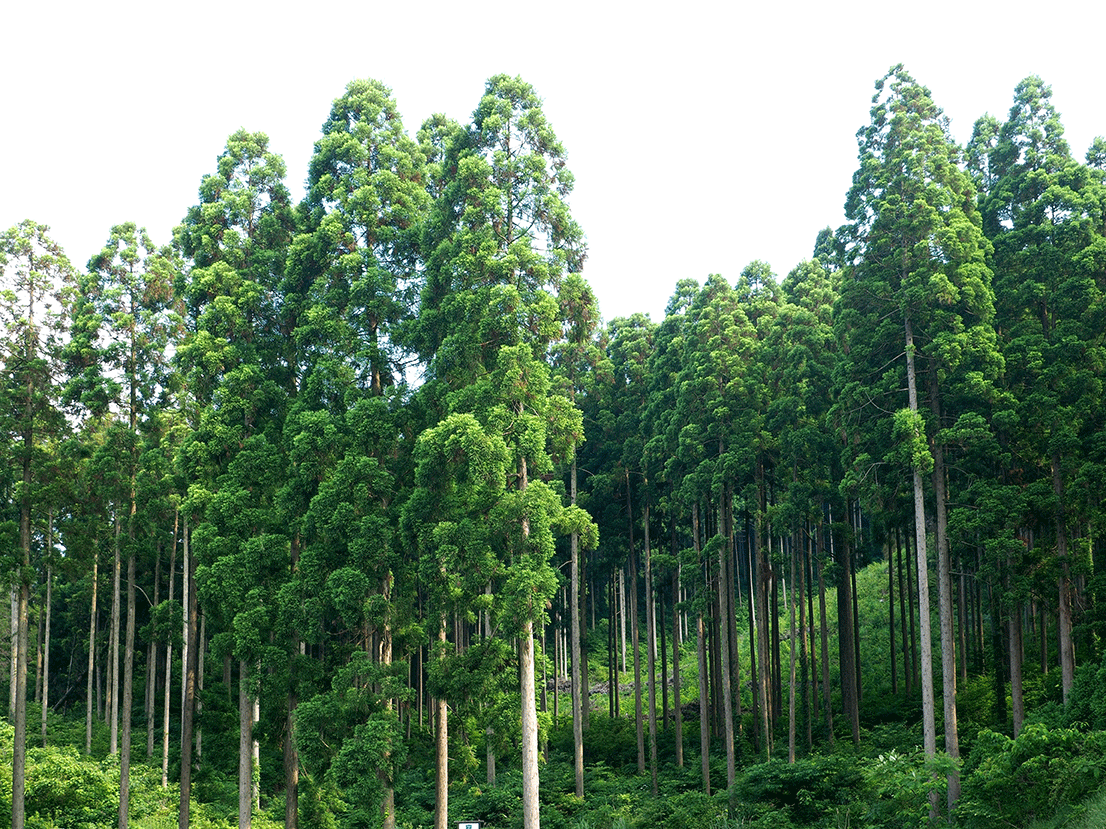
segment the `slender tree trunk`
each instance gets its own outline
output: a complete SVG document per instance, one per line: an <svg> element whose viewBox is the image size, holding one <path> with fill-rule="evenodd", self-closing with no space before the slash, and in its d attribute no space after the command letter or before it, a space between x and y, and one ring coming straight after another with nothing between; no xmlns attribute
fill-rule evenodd
<svg viewBox="0 0 1106 829"><path fill-rule="evenodd" d="M854 745L859 745L859 703L856 686L856 659L854 629L855 625L853 597L851 538L845 537L837 547L841 551L838 561L840 568L837 596L839 635L839 669L844 714L848 719Z"/></svg>
<svg viewBox="0 0 1106 829"><path fill-rule="evenodd" d="M144 696L145 710L147 721L147 763L152 762L155 739L155 730L157 687L157 670L160 654L156 636L151 636L147 652L145 692ZM154 583L154 596L151 609L156 608L160 601L161 548L159 543L157 548Z"/></svg>
<svg viewBox="0 0 1106 829"><path fill-rule="evenodd" d="M286 698L285 729L283 744L283 766L285 785L285 829L298 829L298 797L299 759L295 741L296 708L298 703L298 697L294 689L290 689ZM394 797L389 800L389 794L395 790L385 788L382 809L384 813L384 829L394 829Z"/></svg>
<svg viewBox="0 0 1106 829"><path fill-rule="evenodd" d="M920 641L920 655L924 751L927 759L932 761L936 754L935 709L933 681L929 597L924 491L920 467L916 463L913 468L913 493L916 543ZM906 316L904 322L909 411L915 415L919 415L914 354L915 349L910 318ZM931 818L936 818L938 793L935 789L930 795Z"/></svg>
<svg viewBox="0 0 1106 829"><path fill-rule="evenodd" d="M182 671L183 701L182 710L180 797L178 829L190 829L190 808L194 703L196 698L197 672L196 642L198 631L198 609L195 592L195 563L190 554L189 522L186 515L183 524L183 548L184 570L182 581L182 594L184 598L185 632L182 649L183 658Z"/></svg>
<svg viewBox="0 0 1106 829"><path fill-rule="evenodd" d="M538 732L535 696L534 646L533 623L530 619L525 624L520 643L520 653L522 712L521 720L523 788L523 829L536 829L539 825L539 801Z"/></svg>
<svg viewBox="0 0 1106 829"><path fill-rule="evenodd" d="M252 821L254 767L253 766L253 728L254 714L250 684L249 668L245 660L239 659L239 691L238 696L239 718L238 811L238 829L250 829Z"/></svg>
<svg viewBox="0 0 1106 829"><path fill-rule="evenodd" d="M909 621L910 653L910 667L913 686L920 686L920 659L917 646L918 640L916 624L915 597L915 590L917 586L917 557L916 536L912 539L909 533L904 540L907 553L905 557L908 617ZM914 554L913 564L910 554L912 550Z"/></svg>
<svg viewBox="0 0 1106 829"><path fill-rule="evenodd" d="M796 629L795 587L796 583L796 545L792 543L790 553L790 589L785 585L789 610L790 632L789 663L789 728L788 749L789 763L795 763L796 723L796 661L795 657Z"/></svg>
<svg viewBox="0 0 1106 829"><path fill-rule="evenodd" d="M86 755L91 755L92 729L94 712L95 662L97 627L98 569L98 550L94 550L89 631L88 656L88 668L86 692L86 740L85 751Z"/></svg>
<svg viewBox="0 0 1106 829"><path fill-rule="evenodd" d="M120 539L121 527L117 513L115 519L115 532L111 623L110 658L108 682L108 697L110 712L110 741L109 754L118 753L119 703L119 682L118 671L120 655L121 587L121 558Z"/></svg>
<svg viewBox="0 0 1106 829"><path fill-rule="evenodd" d="M44 637L44 609L40 606L36 615L36 653L35 668L34 691L34 704L39 707L41 706L42 694L42 679L43 659Z"/></svg>
<svg viewBox="0 0 1106 829"><path fill-rule="evenodd" d="M29 618L31 527L31 499L33 434L30 417L32 390L29 379L27 391L26 425L23 430L23 445L24 455L22 460L23 488L20 499L20 541L23 567L17 582L18 595L15 614L13 659L15 663L13 760L12 777L12 829L25 829L25 801L28 649Z"/></svg>
<svg viewBox="0 0 1106 829"><path fill-rule="evenodd" d="M125 640L122 712L122 741L120 763L120 799L118 817L119 829L127 829L129 817L129 787L131 748L135 630L136 619L135 610L136 591L135 586L136 568L132 530L128 535L127 600L127 612ZM133 529L133 514L130 525Z"/></svg>
<svg viewBox="0 0 1106 829"><path fill-rule="evenodd" d="M47 743L47 716L49 708L49 664L51 637L52 587L52 567L48 562L46 570L47 587L46 592L46 602L44 610L45 620L45 625L43 649L43 680L41 705L41 740L44 748ZM50 539L47 545L48 556L52 546L52 510L48 518L48 535Z"/></svg>
<svg viewBox="0 0 1106 829"><path fill-rule="evenodd" d="M966 582L967 576L965 572L966 567L961 557L959 562L961 571L956 580L957 586L957 607L959 654L960 681L966 684L968 677L968 670L969 654L968 643L969 639L968 632L970 615L968 611L968 592Z"/></svg>
<svg viewBox="0 0 1106 829"><path fill-rule="evenodd" d="M797 531L795 538L795 543L798 549L799 561L798 590L801 685L804 695L803 700L807 753L813 749L813 692L811 651L808 644L808 630L812 623L813 617L812 597L807 576L807 571L811 550L811 540L808 532L803 533L807 536L806 543L802 544ZM810 524L806 524L807 531Z"/></svg>
<svg viewBox="0 0 1106 829"><path fill-rule="evenodd" d="M756 567L757 645L760 653L757 692L759 696L761 726L764 744L765 757L771 760L773 745L773 734L771 686L773 675L772 667L771 624L768 593L772 580L770 556L770 528L767 522L767 491L763 463L759 463L757 468L759 509L760 514L756 528L756 545L757 563Z"/></svg>
<svg viewBox="0 0 1106 829"><path fill-rule="evenodd" d="M900 624L903 658L903 672L905 680L905 690L908 697L912 696L913 690L913 672L910 662L910 652L908 638L906 595L904 588L903 557L901 540L899 528L895 528L895 542L894 546L897 562L898 589L899 593Z"/></svg>
<svg viewBox="0 0 1106 829"><path fill-rule="evenodd" d="M436 770L435 829L447 829L448 825L448 708L445 698L438 698L436 702L435 720L436 730ZM442 612L438 637L440 650L440 658L445 659L446 641L446 615Z"/></svg>
<svg viewBox="0 0 1106 829"><path fill-rule="evenodd" d="M831 700L831 691L829 681L829 639L824 572L822 565L822 526L818 527L816 564L819 598L820 631L823 702L827 739L830 745L834 745L833 714Z"/></svg>
<svg viewBox="0 0 1106 829"><path fill-rule="evenodd" d="M934 460L933 478L937 524L936 529L936 542L938 565L938 588L942 670L945 749L951 759L956 761L960 758L958 735L956 693L957 667L950 551L948 542L946 476L943 447L934 440L931 446ZM955 766L948 776L947 804L951 816L960 795L960 778ZM938 426L941 422L941 413L939 404L937 374L930 370L930 393L931 411Z"/></svg>
<svg viewBox="0 0 1106 829"><path fill-rule="evenodd" d="M656 626L651 563L650 508L648 502L644 509L643 525L645 564L645 590L647 637L648 708L649 748L649 761L653 796L658 794L657 768L656 672L655 656L656 634Z"/></svg>
<svg viewBox="0 0 1106 829"><path fill-rule="evenodd" d="M583 689L581 637L579 540L577 533L573 532L570 539L571 567L570 605L571 617L572 720L573 726L575 783L575 793L578 798L584 797L583 726ZM572 461L570 484L570 502L575 506L577 495L577 470L575 456Z"/></svg>
<svg viewBox="0 0 1106 829"><path fill-rule="evenodd" d="M9 707L8 718L14 722L16 706L16 696L19 643L19 610L18 587L14 584L10 590L10 625L9 630L10 634L9 683Z"/></svg>
<svg viewBox="0 0 1106 829"><path fill-rule="evenodd" d="M888 578L889 646L892 689L892 694L897 696L899 688L896 652L895 607L894 578L895 574L893 546L890 534L888 534L887 545Z"/></svg>
<svg viewBox="0 0 1106 829"><path fill-rule="evenodd" d="M719 622L722 692L723 734L727 765L727 789L731 791L731 806L736 805L732 801L736 779L736 765L733 712L733 691L730 642L733 593L728 563L732 557L733 534L731 525L732 511L730 489L727 483L720 506L719 527L724 536L724 543L719 546L719 587L718 592L720 615Z"/></svg>
<svg viewBox="0 0 1106 829"><path fill-rule="evenodd" d="M749 623L749 637L752 708L754 728L753 741L755 751L759 752L764 738L762 726L760 695L760 679L761 675L758 656L761 652L758 642L757 632L759 628L756 609L757 603L757 573L756 536L750 537L748 517L746 515L745 528L746 543L747 611Z"/></svg>
<svg viewBox="0 0 1106 829"><path fill-rule="evenodd" d="M161 785L163 789L167 788L168 780L170 717L170 709L172 678L172 642L171 638L166 647L162 727L162 768ZM173 599L179 514L179 509L174 511L174 524L170 560L168 592L168 600L171 604Z"/></svg>
<svg viewBox="0 0 1106 829"><path fill-rule="evenodd" d="M1061 458L1058 452L1054 452L1051 457L1051 467L1053 490L1057 500L1056 526L1057 554L1061 570L1058 582L1059 606L1059 639L1062 695L1064 704L1067 704L1074 681L1075 657L1072 633L1072 594L1064 484L1062 476Z"/></svg>
<svg viewBox="0 0 1106 829"><path fill-rule="evenodd" d="M631 618L631 641L633 650L635 711L635 724L637 744L637 760L639 773L644 774L646 769L641 674L639 616L637 601L637 567L634 544L632 507L629 470L625 473L629 552L627 566L629 570L629 614Z"/></svg>
<svg viewBox="0 0 1106 829"><path fill-rule="evenodd" d="M382 791L382 802L381 807L382 829L396 829L394 778L391 741L389 736L389 746L384 755L383 767L379 772ZM389 669L393 663L393 632L391 610L393 603L394 573L388 569L382 580L380 591L387 609L382 629L380 662ZM286 779L286 791L291 790L294 805L298 797L298 773L299 759L294 740L294 717L297 698L293 691L289 694L288 711L288 737L285 755ZM290 824L287 815L290 810L286 808L286 829L296 829L298 815L292 814ZM394 710L395 702L390 696L385 702L385 710L390 713ZM294 552L295 559L298 559L298 552Z"/></svg>
<svg viewBox="0 0 1106 829"><path fill-rule="evenodd" d="M1021 603L1014 603L1010 610L1008 620L1008 648L1010 672L1011 698L1013 717L1013 728L1015 738L1020 734L1024 723L1025 711L1022 680L1022 646ZM1009 574L1005 580L1009 589Z"/></svg>
<svg viewBox="0 0 1106 829"><path fill-rule="evenodd" d="M710 748L710 703L708 690L706 626L701 601L698 605L696 619L698 676L700 733L701 767L704 791L709 797L711 793L710 764L709 752ZM699 505L697 501L693 504L692 525L693 544L696 556L696 561L702 573L703 569L701 554L699 520Z"/></svg>
<svg viewBox="0 0 1106 829"><path fill-rule="evenodd" d="M678 566L673 570L672 581L673 600L672 604L673 626L672 648L673 658L673 702L675 725L675 751L677 766L683 769L684 763L683 727L681 689L680 656L681 634L678 601L680 585L680 570Z"/></svg>
<svg viewBox="0 0 1106 829"><path fill-rule="evenodd" d="M198 768L202 763L203 730L202 725L203 698L205 671L206 639L206 612L199 613L199 626L198 633L195 639L197 674L197 693L194 705L195 716L200 722L194 729L195 751L196 764ZM228 680L227 686L229 690L231 686Z"/></svg>
<svg viewBox="0 0 1106 829"><path fill-rule="evenodd" d="M590 719L590 681L588 661L586 657L588 638L587 601L589 593L588 583L587 554L581 550L578 554L579 570L579 588L578 601L580 609L579 614L579 635L581 652L580 663L581 691L581 725L584 732L588 731ZM595 602L592 596L592 627L595 623Z"/></svg>
<svg viewBox="0 0 1106 829"><path fill-rule="evenodd" d="M626 674L627 670L628 649L627 644L626 620L627 614L627 604L625 578L625 570L620 567L618 575L618 609L620 632L620 642L621 672Z"/></svg>
<svg viewBox="0 0 1106 829"><path fill-rule="evenodd" d="M538 732L535 686L534 644L533 618L526 618L519 648L521 711L522 766L523 780L522 802L523 816L523 829L538 829L540 822L538 746ZM520 464L519 487L524 492L528 485L527 463L524 456ZM530 518L524 515L522 521L522 537L524 541L530 537Z"/></svg>

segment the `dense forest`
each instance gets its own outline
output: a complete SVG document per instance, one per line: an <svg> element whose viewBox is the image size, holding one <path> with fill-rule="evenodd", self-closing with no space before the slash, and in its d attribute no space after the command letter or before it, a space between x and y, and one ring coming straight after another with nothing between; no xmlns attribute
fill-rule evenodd
<svg viewBox="0 0 1106 829"><path fill-rule="evenodd" d="M1106 594L1106 141L1097 138L1081 162L1068 145L1047 84L1033 76L1018 84L1007 119L981 116L963 149L927 89L898 65L877 82L842 225L811 238L812 255L782 277L757 260L735 278L678 279L661 322L640 314L605 322L584 274L587 242L569 207L574 176L535 90L519 78L491 77L467 125L433 115L411 136L389 89L374 80L351 81L322 122L299 205L290 197L285 166L262 133L234 132L164 247L132 223L117 224L84 269L72 265L45 226L28 220L0 235L3 384L0 388L0 555L12 606L2 650L9 723L0 724L0 826L23 827L229 827L381 827L559 827L1024 826L1106 807Z"/></svg>

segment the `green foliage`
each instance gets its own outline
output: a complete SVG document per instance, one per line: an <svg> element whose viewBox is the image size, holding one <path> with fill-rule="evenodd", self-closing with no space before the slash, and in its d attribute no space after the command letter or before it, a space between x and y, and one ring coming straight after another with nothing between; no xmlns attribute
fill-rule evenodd
<svg viewBox="0 0 1106 829"><path fill-rule="evenodd" d="M979 733L965 769L962 798L959 808L966 826L1022 825L1035 818L1049 816L1059 808L1080 802L1101 788L1106 781L1106 732L1083 733L1069 728L1051 728L1038 724L1028 724L1016 740L988 730Z"/></svg>
<svg viewBox="0 0 1106 829"><path fill-rule="evenodd" d="M779 759L746 768L737 784L738 796L742 802L754 804L758 810L769 809L785 809L794 822L801 825L810 824L837 807L862 799L865 780L862 769L856 761L848 757L830 756L814 756L790 764Z"/></svg>

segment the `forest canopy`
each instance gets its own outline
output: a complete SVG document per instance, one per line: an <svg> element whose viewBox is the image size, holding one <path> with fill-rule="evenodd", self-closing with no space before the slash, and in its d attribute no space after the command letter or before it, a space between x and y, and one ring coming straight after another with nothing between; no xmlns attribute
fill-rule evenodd
<svg viewBox="0 0 1106 829"><path fill-rule="evenodd" d="M223 826L348 827L447 826L470 818L494 826L781 826L1024 825L1088 803L1106 767L1102 675L1106 556L1106 138L1076 158L1041 77L1020 82L1005 120L984 114L962 148L928 89L898 65L877 82L840 228L824 228L786 276L755 260L736 275L678 274L663 320L640 313L605 321L586 275L587 237L570 210L575 177L536 90L519 77L490 77L466 124L435 114L411 131L389 89L375 79L352 80L324 116L298 205L264 132L233 132L163 247L132 222L110 226L103 249L81 267L70 262L46 226L28 219L1 234L0 564L11 591L3 678L11 726L0 732L0 754L11 754L11 826ZM72 788L48 790L51 773Z"/></svg>

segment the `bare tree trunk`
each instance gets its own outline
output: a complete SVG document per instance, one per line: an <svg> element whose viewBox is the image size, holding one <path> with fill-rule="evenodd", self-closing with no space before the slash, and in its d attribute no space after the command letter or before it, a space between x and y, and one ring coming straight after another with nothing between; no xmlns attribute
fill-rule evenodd
<svg viewBox="0 0 1106 829"><path fill-rule="evenodd" d="M12 829L25 829L25 779L26 757L27 691L29 608L30 585L28 579L30 573L31 525L31 435L29 430L24 433L23 490L21 497L20 530L23 568L17 583L18 595L16 608L15 643L14 723L12 785Z"/></svg>
<svg viewBox="0 0 1106 829"><path fill-rule="evenodd" d="M908 639L907 610L906 592L904 588L903 557L901 539L898 528L896 526L894 547L897 561L897 571L899 600L901 637L903 657L903 673L905 680L905 689L907 697L912 696L913 688L913 671L910 661L910 651ZM912 613L912 602L910 610Z"/></svg>
<svg viewBox="0 0 1106 829"><path fill-rule="evenodd" d="M193 717L197 680L196 644L198 621L198 610L195 592L195 564L190 554L189 522L186 515L183 525L183 545L184 571L182 581L182 594L185 598L184 606L185 620L185 634L183 642L182 686L183 690L182 712L180 800L178 829L190 829L190 805L192 762Z"/></svg>
<svg viewBox="0 0 1106 829"><path fill-rule="evenodd" d="M772 727L771 722L769 688L771 673L770 645L768 641L770 627L767 590L771 579L770 564L765 546L767 532L761 518L756 529L756 585L755 590L757 614L757 626L756 638L759 655L759 667L755 692L758 697L761 731L763 737L765 757L771 760L772 746ZM766 508L764 487L762 482L760 488L760 510L763 517Z"/></svg>
<svg viewBox="0 0 1106 829"><path fill-rule="evenodd" d="M789 763L795 763L796 721L796 668L795 651L796 629L795 589L796 579L796 547L792 543L790 553L790 590L785 586L785 591L790 612L789 687Z"/></svg>
<svg viewBox="0 0 1106 829"><path fill-rule="evenodd" d="M436 714L435 718L436 732L436 772L435 829L447 829L448 825L448 710L445 698L438 698L436 702ZM442 612L438 637L440 645L440 658L445 658L446 633L446 615Z"/></svg>
<svg viewBox="0 0 1106 829"><path fill-rule="evenodd" d="M1059 452L1054 452L1051 457L1051 468L1054 493L1057 499L1056 531L1057 545L1057 555L1062 569L1058 581L1059 607L1059 637L1062 693L1063 701L1066 706L1074 681L1075 657L1072 633L1072 595L1068 546L1068 536L1064 486Z"/></svg>
<svg viewBox="0 0 1106 829"><path fill-rule="evenodd" d="M164 790L168 785L170 709L172 678L172 641L171 638L166 648L162 729L162 768L161 785ZM171 604L173 599L179 514L179 509L174 512L174 523L169 572L168 599Z"/></svg>
<svg viewBox="0 0 1106 829"><path fill-rule="evenodd" d="M17 677L19 645L19 603L17 586L13 585L10 591L10 650L9 667L10 671L9 688L9 718L14 722L16 706L16 699Z"/></svg>
<svg viewBox="0 0 1106 829"><path fill-rule="evenodd" d="M250 687L249 668L245 660L239 659L239 692L238 696L239 718L239 756L238 779L238 829L250 829L252 821L253 791L253 728L254 712Z"/></svg>
<svg viewBox="0 0 1106 829"><path fill-rule="evenodd" d="M144 699L147 722L147 762L152 762L155 738L156 701L157 695L157 668L159 661L160 651L156 636L151 636L147 653L145 690ZM159 543L157 547L152 607L157 607L160 601L161 548Z"/></svg>
<svg viewBox="0 0 1106 829"><path fill-rule="evenodd" d="M706 626L701 601L698 605L696 620L698 677L701 761L702 776L705 794L709 796L711 792L711 786L709 758L710 740L710 700L708 691ZM693 505L692 522L693 545L696 555L696 561L702 573L699 521L699 505L697 500Z"/></svg>
<svg viewBox="0 0 1106 829"><path fill-rule="evenodd" d="M206 640L206 612L199 613L199 628L195 641L197 672L197 693L195 701L195 714L200 723L194 728L195 754L197 767L202 764L203 730L202 725L203 697L205 670ZM226 687L230 688L229 681Z"/></svg>
<svg viewBox="0 0 1106 829"><path fill-rule="evenodd" d="M856 685L856 659L854 630L855 626L853 595L851 542L847 535L838 546L839 552L838 562L840 567L837 595L839 634L839 657L841 690L844 713L848 719L854 745L859 745L859 704Z"/></svg>
<svg viewBox="0 0 1106 829"><path fill-rule="evenodd" d="M91 755L92 730L94 711L94 683L97 622L98 574L98 550L94 550L94 555L92 575L92 587L89 632L88 657L88 670L86 692L86 740L85 751L86 755Z"/></svg>
<svg viewBox="0 0 1106 829"><path fill-rule="evenodd" d="M294 690L290 690L286 699L285 729L283 749L283 760L285 787L285 829L298 829L298 796L299 758L295 743L295 715L298 698ZM386 788L384 805L385 829L394 829L394 797L389 805L388 795L391 790ZM391 826L387 825L388 816L391 816Z"/></svg>
<svg viewBox="0 0 1106 829"><path fill-rule="evenodd" d="M932 761L936 754L935 711L932 665L932 654L929 600L929 591L924 496L924 489L920 466L913 464L913 493L915 525L919 614L920 652L924 751L927 759ZM906 317L904 322L909 411L916 416L918 412L918 404L914 355L915 350L910 319ZM931 818L936 818L938 793L934 790L930 795Z"/></svg>
<svg viewBox="0 0 1106 829"><path fill-rule="evenodd" d="M795 542L799 558L799 568L797 589L798 594L800 647L800 660L801 682L804 692L803 702L805 714L806 743L808 752L813 749L813 692L812 651L808 642L808 626L812 626L813 616L813 609L811 592L807 572L811 550L810 532L806 532L806 545L802 544L799 531L795 535Z"/></svg>
<svg viewBox="0 0 1106 829"><path fill-rule="evenodd" d="M899 687L896 651L895 606L894 579L895 572L892 541L889 533L887 541L888 580L889 644L890 664L891 672L892 694L897 696Z"/></svg>
<svg viewBox="0 0 1106 829"><path fill-rule="evenodd" d="M1010 609L1008 620L1008 646L1010 673L1011 697L1013 717L1013 727L1015 739L1020 733L1024 723L1025 709L1023 692L1022 661L1021 603L1015 603ZM1006 581L1009 590L1009 577L1007 573Z"/></svg>
<svg viewBox="0 0 1106 829"><path fill-rule="evenodd" d="M129 534L127 580L127 612L122 711L122 740L120 764L120 778L119 829L127 829L129 816L129 789L133 696L133 680L135 633L135 604L136 594L135 585L136 567L133 540L133 515Z"/></svg>
<svg viewBox="0 0 1106 829"><path fill-rule="evenodd" d="M632 506L629 474L628 470L625 475L629 549L627 566L629 570L629 614L631 618L631 637L633 652L635 699L635 724L637 743L637 761L639 773L644 774L646 770L644 727L641 674L639 615L638 605L637 572L636 552L634 547Z"/></svg>
<svg viewBox="0 0 1106 829"><path fill-rule="evenodd" d="M932 446L934 462L933 479L935 492L936 532L936 546L938 565L938 590L942 672L945 751L952 760L956 761L960 758L958 735L956 694L957 666L950 552L948 543L946 478L943 447L934 440ZM948 776L947 804L951 816L959 799L961 789L959 774L955 766ZM936 371L931 371L929 376L931 411L939 427L941 420Z"/></svg>
<svg viewBox="0 0 1106 829"><path fill-rule="evenodd" d="M110 659L108 679L108 706L110 710L110 739L109 754L118 753L119 703L119 679L118 675L120 643L121 599L121 558L120 539L121 527L117 512L115 518L115 531L110 646Z"/></svg>
<svg viewBox="0 0 1106 829"><path fill-rule="evenodd" d="M41 740L44 748L47 742L47 716L49 708L49 664L51 637L52 587L52 567L48 562L46 570L47 587L46 594L46 602L44 610L45 622L43 657L43 671L41 719ZM52 510L48 520L48 535L50 539L47 546L48 554L52 546Z"/></svg>
<svg viewBox="0 0 1106 829"><path fill-rule="evenodd" d="M574 747L575 793L578 798L584 797L583 726L583 704L581 636L579 542L577 533L573 532L570 539L571 569L570 601L572 692L572 714ZM570 488L571 503L575 506L577 495L577 474L576 461L574 456L571 469Z"/></svg>
<svg viewBox="0 0 1106 829"><path fill-rule="evenodd" d="M720 615L719 623L721 666L723 722L723 736L725 743L727 770L727 789L731 791L731 806L736 805L732 801L736 779L736 762L734 733L732 668L731 663L730 620L733 615L733 592L729 563L732 558L733 533L731 523L733 517L729 484L726 484L720 506L719 529L724 536L724 543L719 546L719 573L718 592Z"/></svg>
<svg viewBox="0 0 1106 829"><path fill-rule="evenodd" d="M673 597L672 606L673 628L672 646L673 650L673 702L675 726L675 750L677 766L681 768L684 766L683 727L681 691L680 654L681 637L680 614L678 604L678 600L680 593L680 566L673 569L672 582L672 593Z"/></svg>
<svg viewBox="0 0 1106 829"><path fill-rule="evenodd" d="M523 787L523 829L539 829L539 807L538 731L535 694L534 646L533 625L532 620L526 620L520 644L521 694L522 700L521 723Z"/></svg>
<svg viewBox="0 0 1106 829"><path fill-rule="evenodd" d="M658 794L657 766L656 677L655 650L656 625L651 564L650 508L647 502L645 507L643 523L645 562L645 589L647 636L648 709L649 747L649 760L653 796Z"/></svg>
<svg viewBox="0 0 1106 829"><path fill-rule="evenodd" d="M828 742L832 746L834 742L833 719L831 700L831 691L829 683L829 663L828 626L824 572L822 566L822 526L818 527L816 564L818 585L820 626L823 705Z"/></svg>
<svg viewBox="0 0 1106 829"><path fill-rule="evenodd" d="M620 567L618 577L618 607L620 631L620 638L621 672L627 672L627 638L626 627L627 605L625 583L625 570Z"/></svg>

